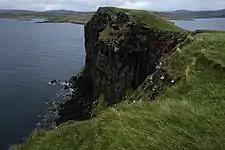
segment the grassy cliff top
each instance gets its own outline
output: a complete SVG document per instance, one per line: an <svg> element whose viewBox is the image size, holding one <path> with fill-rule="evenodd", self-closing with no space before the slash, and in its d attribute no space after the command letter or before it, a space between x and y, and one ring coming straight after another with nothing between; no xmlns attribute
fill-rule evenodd
<svg viewBox="0 0 225 150"><path fill-rule="evenodd" d="M112 11L117 12L130 13L135 16L134 17L137 22L145 27L149 28L162 29L163 29L171 31L187 31L183 29L178 27L171 22L168 21L162 18L147 11L143 10L128 9L113 7L103 7L99 9Z"/></svg>
<svg viewBox="0 0 225 150"><path fill-rule="evenodd" d="M178 72L182 79L176 85L169 89L154 102L148 101L140 101L133 104L123 102L116 107L109 108L98 115L97 117L87 121L79 122L72 122L62 125L55 130L44 132L35 133L23 144L12 148L16 150L70 150L74 149L81 150L105 150L107 149L112 150L116 149L123 150L127 149L132 150L143 150L147 149L164 150L169 150L182 149L186 150L193 149L212 150L225 148L225 70L225 33L212 32L210 33L201 33L194 37L189 37L191 42L177 49L169 58L165 60L163 67L173 75L176 76Z"/></svg>

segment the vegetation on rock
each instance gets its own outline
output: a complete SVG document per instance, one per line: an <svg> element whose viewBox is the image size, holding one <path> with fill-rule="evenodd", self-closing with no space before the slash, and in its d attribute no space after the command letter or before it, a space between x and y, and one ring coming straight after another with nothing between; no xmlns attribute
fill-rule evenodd
<svg viewBox="0 0 225 150"><path fill-rule="evenodd" d="M84 120L92 117L92 110L93 110L98 99L101 94L105 95L105 100L108 106L114 105L121 101L128 87L135 89L142 84L146 77L155 72L157 63L159 63L159 59L165 55L170 53L173 51L177 44L183 42L189 33L177 27L162 19L144 11L132 10L128 9L127 12L123 9L107 7L105 8L99 8L95 15L93 17L85 26L85 44L86 60L84 69L76 84L76 94L73 95L72 99L63 104L59 112L59 118L57 121L57 125L69 120ZM141 18L149 17L148 22L140 22ZM153 96L157 96L160 92L156 92ZM158 29L157 25L163 27Z"/></svg>
<svg viewBox="0 0 225 150"><path fill-rule="evenodd" d="M134 18L137 22L139 24L142 26L152 29L152 28L157 29L165 29L171 31L185 31L185 30L180 28L176 26L172 23L150 12L144 10L126 9L119 8L113 7L109 7L108 9L112 11L118 12L131 13L134 17Z"/></svg>

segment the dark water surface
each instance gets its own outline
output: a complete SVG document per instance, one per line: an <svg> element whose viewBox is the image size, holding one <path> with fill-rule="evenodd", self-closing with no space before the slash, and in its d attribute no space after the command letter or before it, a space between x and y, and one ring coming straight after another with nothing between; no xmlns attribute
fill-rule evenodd
<svg viewBox="0 0 225 150"><path fill-rule="evenodd" d="M210 30L224 30L225 32L225 18L213 18L209 19L197 19L193 21L174 20L171 22L174 22L176 25L181 27L185 29L193 31L194 30L200 29L205 30L203 29Z"/></svg>
<svg viewBox="0 0 225 150"><path fill-rule="evenodd" d="M56 79L67 79L71 76L77 73L84 63L84 49L83 45L84 41L83 36L83 26L71 24L37 24L31 21L22 21L11 19L0 19L0 150L5 150L12 144L18 143L22 141L21 139L25 137L34 129L35 125L39 120L38 115L46 110L45 101L56 97L56 94L59 89L52 87L47 84L49 80Z"/></svg>

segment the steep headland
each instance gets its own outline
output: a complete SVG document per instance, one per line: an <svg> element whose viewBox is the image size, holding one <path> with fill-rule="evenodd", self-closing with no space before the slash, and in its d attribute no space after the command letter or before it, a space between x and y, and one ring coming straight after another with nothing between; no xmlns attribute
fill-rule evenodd
<svg viewBox="0 0 225 150"><path fill-rule="evenodd" d="M183 42L187 36L187 33L183 30L164 20L145 11L130 10L126 10L115 8L100 8L90 21L85 26L85 44L86 60L84 69L79 77L74 77L72 80L76 89L76 93L71 100L66 102L61 108L60 117L56 122L59 124L69 120L82 120L90 118L92 115L92 111L98 102L98 98L103 95L108 106L119 103L125 95L126 89L135 89L143 83L146 77L154 73L161 57L172 52L177 44Z"/></svg>
<svg viewBox="0 0 225 150"><path fill-rule="evenodd" d="M72 77L70 81L73 89L72 97L67 101L59 106L59 118L55 119L59 126L55 129L50 131L38 131L33 133L24 144L11 148L17 150L61 150L80 149L84 150L95 149L128 149L132 150L143 149L172 149L223 149L225 141L225 111L224 113L225 105L225 81L224 77L225 57L225 34L221 32L208 31L195 32L191 33L179 28L168 22L152 14L145 11L121 9L117 8L105 7L98 10L93 17L85 26L85 48L86 56L85 65L79 75Z"/></svg>

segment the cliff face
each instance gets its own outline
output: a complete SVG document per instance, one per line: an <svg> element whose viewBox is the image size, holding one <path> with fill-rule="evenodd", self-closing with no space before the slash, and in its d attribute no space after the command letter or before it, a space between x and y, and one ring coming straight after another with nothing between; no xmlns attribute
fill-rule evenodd
<svg viewBox="0 0 225 150"><path fill-rule="evenodd" d="M188 35L175 27L170 23L144 11L136 11L111 8L99 8L99 9L90 21L85 26L85 37L86 59L85 66L80 75L70 79L76 92L69 101L62 105L59 113L60 117L57 121L58 124L72 119L75 120L82 120L91 117L92 111L96 104L98 98L102 93L105 97L105 102L110 105L120 102L125 93L128 88L137 89L140 85L145 86L151 86L146 84L146 82L150 82L148 77L157 73L155 72L161 72L156 77L160 78L163 71L156 70L162 57L171 53L177 44L183 42ZM154 99L157 93L153 96L149 96L149 99ZM157 20L159 24L155 24Z"/></svg>

